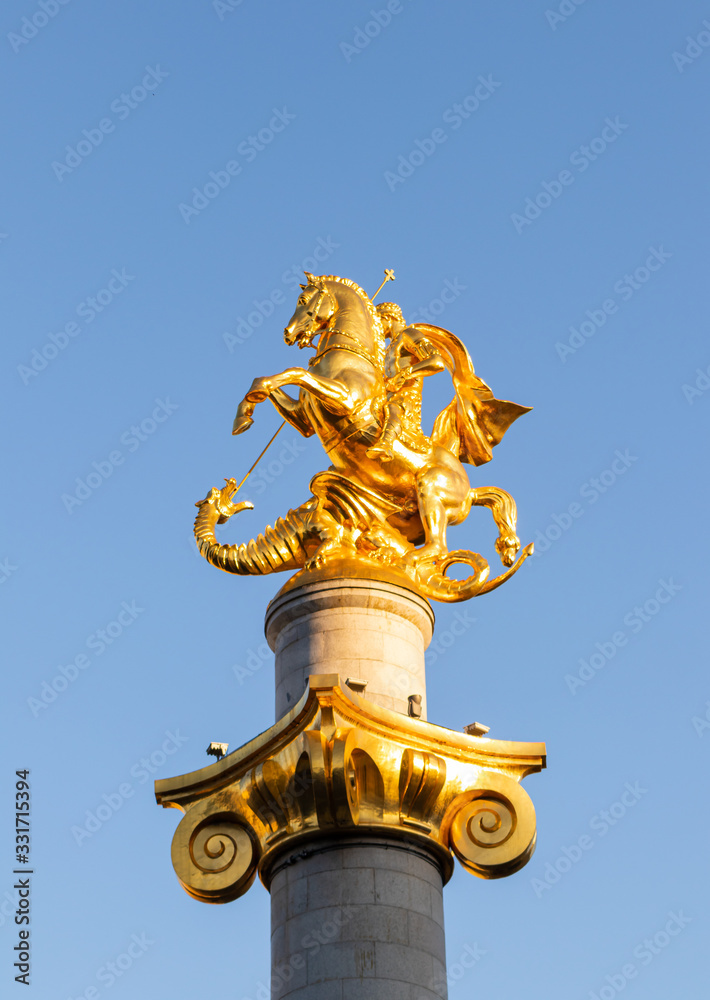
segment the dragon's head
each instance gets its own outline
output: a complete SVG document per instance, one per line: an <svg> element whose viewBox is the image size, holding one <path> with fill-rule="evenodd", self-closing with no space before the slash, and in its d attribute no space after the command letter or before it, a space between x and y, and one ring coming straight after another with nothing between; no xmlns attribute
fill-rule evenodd
<svg viewBox="0 0 710 1000"><path fill-rule="evenodd" d="M194 506L201 507L206 504L214 508L219 515L217 523L223 524L234 514L246 509L253 509L253 504L247 500L236 504L231 501L237 490L237 484L235 478L225 479L225 486L220 490L212 488L204 500L197 502Z"/></svg>

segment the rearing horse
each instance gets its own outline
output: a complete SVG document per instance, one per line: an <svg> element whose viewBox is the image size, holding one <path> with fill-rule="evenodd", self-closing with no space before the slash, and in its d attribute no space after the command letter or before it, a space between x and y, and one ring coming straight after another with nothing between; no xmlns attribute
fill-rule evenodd
<svg viewBox="0 0 710 1000"><path fill-rule="evenodd" d="M256 378L238 409L232 433L239 434L251 426L254 406L268 398L288 422L305 436L317 435L332 462L331 470L391 501L395 508L386 520L413 545L425 544L407 556L411 565L447 556L446 527L464 520L476 498L461 462L451 451L423 437L415 444L400 439L393 447L394 460L383 463L366 455L381 434L386 393L384 376L385 340L381 322L367 294L353 281L331 275L316 277L306 272L307 281L283 336L287 344L308 347L317 342L316 354L309 362L310 371L295 367L271 376ZM510 566L519 543L508 522L504 561ZM296 400L282 389L289 384L301 389ZM326 541L318 552L322 558L329 552ZM478 502L495 507L490 501L482 497Z"/></svg>

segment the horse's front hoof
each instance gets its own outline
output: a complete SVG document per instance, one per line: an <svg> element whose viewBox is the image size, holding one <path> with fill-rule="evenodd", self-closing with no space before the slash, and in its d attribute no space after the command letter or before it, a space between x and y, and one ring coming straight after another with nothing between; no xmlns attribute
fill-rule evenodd
<svg viewBox="0 0 710 1000"><path fill-rule="evenodd" d="M245 431L253 425L253 419L248 415L238 413L233 422L232 435L237 435Z"/></svg>

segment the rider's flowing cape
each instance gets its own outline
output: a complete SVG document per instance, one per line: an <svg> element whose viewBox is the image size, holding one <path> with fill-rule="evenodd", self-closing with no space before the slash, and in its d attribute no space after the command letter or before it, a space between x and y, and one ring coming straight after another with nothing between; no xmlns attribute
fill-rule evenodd
<svg viewBox="0 0 710 1000"><path fill-rule="evenodd" d="M440 354L451 374L456 395L452 402L437 416L432 433L432 440L455 454L460 460L478 466L491 460L493 447L500 442L510 426L518 417L532 409L512 402L495 398L489 386L476 375L467 349L455 335L445 329L426 324L415 324L417 331L424 334Z"/></svg>

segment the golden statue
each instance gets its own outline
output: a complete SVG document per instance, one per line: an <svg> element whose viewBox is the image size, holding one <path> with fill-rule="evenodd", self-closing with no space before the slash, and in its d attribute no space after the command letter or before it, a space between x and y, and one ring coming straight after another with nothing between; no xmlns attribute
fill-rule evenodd
<svg viewBox="0 0 710 1000"><path fill-rule="evenodd" d="M451 332L429 324L407 324L399 306L391 302L378 305L351 279L307 274L297 306L285 330L286 344L316 349L308 364L255 380L239 406L232 431L240 435L252 425L255 406L268 398L285 420L305 436L317 435L329 457L330 468L312 477L310 498L245 545L220 544L214 528L251 504L234 500L239 488L234 478L199 502L194 534L201 554L216 567L235 574L294 573L267 613L267 638L276 655L277 723L209 766L155 783L158 802L185 812L172 841L173 865L186 891L204 902L223 903L243 895L258 875L268 889L282 868L321 849L345 849L351 834L364 844L397 840L401 849L425 852L447 882L457 858L468 871L483 878L500 878L519 870L533 854L536 838L535 809L520 782L545 767L545 745L489 739L487 727L475 724L458 733L425 720L424 652L432 633L434 613L425 598L456 602L492 590L513 574L532 551L530 544L520 553L514 498L497 487L471 487L462 462L481 466L525 407L498 399L476 374L465 346ZM475 551L448 551L447 528L464 521L473 506L489 506L498 529L497 551L506 569L491 580L487 561ZM424 380L442 372L452 379L454 396L426 435L420 423ZM451 579L445 571L456 562L472 568L466 580ZM310 909L328 904L326 888L320 900L308 900Z"/></svg>
<svg viewBox="0 0 710 1000"><path fill-rule="evenodd" d="M268 398L286 421L307 437L317 434L331 462L330 470L316 474L309 485L313 496L248 543L230 546L216 542L214 527L252 504L232 501L238 487L234 478L200 502L194 530L200 553L213 565L230 573L249 574L322 569L335 564L379 566L403 575L424 596L442 601L459 601L493 590L512 575L534 548L529 544L518 557L515 501L506 491L493 487L471 487L462 463L486 464L511 423L530 408L495 398L490 388L476 375L465 345L449 331L427 324L406 325L399 305L387 302L377 307L357 283L334 275L316 276L306 272L307 281L283 336L287 344L316 348L307 368L294 367L272 376L256 378L238 408L232 432L240 435L252 425L255 406ZM490 507L499 533L495 547L507 571L490 580L488 562L475 551L447 549L446 527L464 522L473 505ZM437 417L430 437L421 428L421 396L424 377L448 370L456 395ZM446 577L446 569L454 563L465 563L474 571L465 581ZM293 385L300 390L296 399L283 389Z"/></svg>

